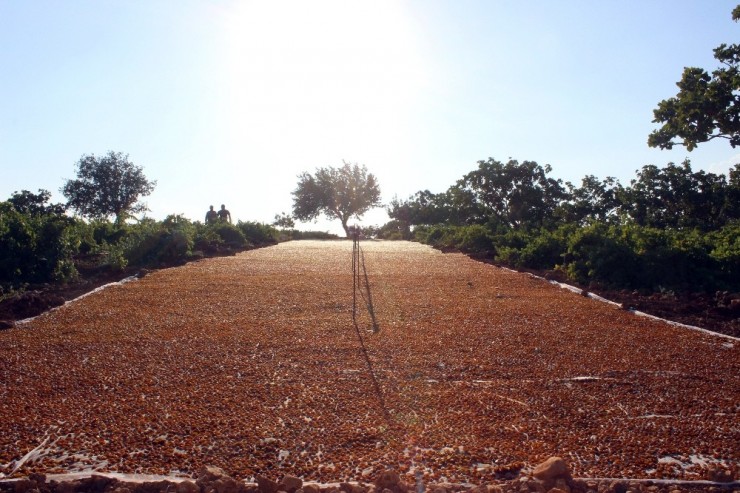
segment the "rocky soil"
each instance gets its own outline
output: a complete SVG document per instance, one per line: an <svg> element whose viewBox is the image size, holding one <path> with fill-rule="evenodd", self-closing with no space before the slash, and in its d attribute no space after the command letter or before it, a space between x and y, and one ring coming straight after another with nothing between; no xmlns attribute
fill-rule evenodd
<svg viewBox="0 0 740 493"><path fill-rule="evenodd" d="M0 481L0 493L84 493L94 492L117 493L388 493L423 493L427 491L435 493L625 493L689 493L696 492L719 493L737 493L740 489L740 483L721 481L678 482L674 481L645 481L620 479L574 479L566 462L560 457L552 457L535 467L531 476L523 476L514 481L476 484L426 483L418 475L414 484L404 481L397 472L391 469L380 471L373 482L357 481L325 484L305 482L300 478L286 475L277 481L258 474L254 483L236 480L217 467L203 466L196 479L146 476L128 476L112 474L91 474L48 477L42 474L33 474L27 479Z"/></svg>
<svg viewBox="0 0 740 493"><path fill-rule="evenodd" d="M662 487L658 480L737 479L740 466L740 346L737 340L654 321L559 288L539 278L486 265L457 254L444 254L414 243L364 242L363 250L371 292L357 298L362 306L356 327L352 322L351 242L294 242L154 272L136 281L106 289L0 333L0 473L7 478L87 470L194 477L208 464L240 480L281 473L314 481L371 481L390 466L410 485L420 476L424 484L526 483L535 465L555 454L567 459L574 477L644 479L639 488ZM374 334L365 303L371 307L380 331Z"/></svg>
<svg viewBox="0 0 740 493"><path fill-rule="evenodd" d="M415 484L404 481L398 473L391 469L380 471L372 482L357 481L336 483L311 483L294 476L287 475L278 480L258 475L255 482L240 481L231 477L218 467L203 466L195 479L158 476L134 476L111 473L56 475L49 477L43 474L31 474L28 478L0 481L0 493L79 493L101 492L110 493L359 493L422 493L429 491L436 493L530 493L689 493L696 492L719 493L737 493L740 489L740 483L723 481L647 481L624 479L574 479L567 464L561 457L551 457L533 470L531 476L523 476L511 481L475 485L455 483L425 483L422 477L417 476Z"/></svg>
<svg viewBox="0 0 740 493"><path fill-rule="evenodd" d="M740 337L740 294L720 291L712 293L702 292L675 293L671 291L662 293L644 293L637 291L608 289L601 286L579 286L580 288L622 305L628 310L640 311L657 317L735 337ZM126 269L122 271L111 271L94 267L92 268L80 268L80 277L77 281L61 285L46 284L35 286L18 296L0 301L0 330L11 327L17 321L36 316L108 283L115 282L128 277L146 275L147 269ZM576 285L570 281L560 272L530 270L529 273L560 282ZM231 256L237 252L227 250L221 253L213 252L215 256ZM485 263L494 264L488 258L472 258Z"/></svg>

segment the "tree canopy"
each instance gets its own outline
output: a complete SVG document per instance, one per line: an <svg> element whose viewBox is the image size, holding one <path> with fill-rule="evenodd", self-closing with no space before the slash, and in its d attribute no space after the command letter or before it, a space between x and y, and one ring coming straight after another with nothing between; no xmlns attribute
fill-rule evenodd
<svg viewBox="0 0 740 493"><path fill-rule="evenodd" d="M512 159L505 163L490 158L486 161L478 161L478 169L463 176L451 190L455 201L459 206L468 211L469 217L476 223L482 223L492 219L504 225L516 228L526 225L541 225L551 218L559 202L565 196L561 181L546 176L552 171L549 165L542 166L532 161L519 162Z"/></svg>
<svg viewBox="0 0 740 493"><path fill-rule="evenodd" d="M128 156L118 152L109 151L105 156L99 158L94 155L83 155L77 164L77 179L67 180L61 191L68 200L67 205L82 215L92 218L104 218L114 215L118 224L129 215L148 210L145 204L139 203L139 197L150 195L157 182L147 180L141 167L129 161Z"/></svg>
<svg viewBox="0 0 740 493"><path fill-rule="evenodd" d="M389 217L409 225L432 224L497 224L505 227L518 228L538 227L551 220L558 206L565 196L565 191L560 181L546 176L551 170L549 164L543 167L532 161L521 162L511 159L505 163L490 158L485 161L478 161L478 168L466 174L444 193L433 194L427 190L418 192L406 201L392 200L388 210Z"/></svg>
<svg viewBox="0 0 740 493"><path fill-rule="evenodd" d="M677 84L679 91L676 96L659 102L654 112L654 122L663 125L649 134L648 146L671 150L674 145L683 145L691 152L698 144L719 138L728 140L733 148L740 145L740 44L722 45L714 49L714 56L723 66L713 71L711 75L701 68L693 67L685 67L681 80ZM740 19L740 4L732 12L733 21Z"/></svg>
<svg viewBox="0 0 740 493"><path fill-rule="evenodd" d="M540 166L535 162L510 160L505 164L490 158L478 163L478 169L466 174L444 193L434 194L427 190L418 192L404 201L397 199L392 200L387 210L390 218L399 222L405 231L414 226L439 224L452 225L488 225L495 229L532 230L552 227L565 223L583 226L595 222L614 224L632 223L642 226L658 228L697 229L703 231L715 230L740 219L740 163L731 169L728 177L701 170L694 171L688 159L678 165L671 163L662 168L652 165L642 167L627 187L611 176L601 180L591 175L584 177L579 187L548 177L550 166Z"/></svg>
<svg viewBox="0 0 740 493"><path fill-rule="evenodd" d="M292 193L294 199L293 208L293 214L296 219L304 221L316 219L319 215L323 214L332 219L339 219L345 232L349 236L349 221L353 216L358 218L372 208L380 206L380 189L376 178L372 173L368 173L366 166L344 162L343 166L339 168L330 167L318 168L313 175L306 172L299 175L298 186Z"/></svg>
<svg viewBox="0 0 740 493"><path fill-rule="evenodd" d="M65 213L66 207L62 204L47 204L52 194L47 190L43 189L39 189L37 195L27 190L23 190L20 192L15 191L7 201L13 205L14 209L20 213L33 215L38 214L55 214L59 215Z"/></svg>
<svg viewBox="0 0 740 493"><path fill-rule="evenodd" d="M628 216L639 225L660 228L696 228L706 231L717 229L731 221L738 218L732 209L731 196L735 193L733 183L728 183L725 176L703 171L693 171L687 158L680 166L670 162L663 169L653 165L643 166L637 173L637 177L631 181L631 186L625 189L622 199L622 207ZM740 165L735 165L735 172L740 169Z"/></svg>

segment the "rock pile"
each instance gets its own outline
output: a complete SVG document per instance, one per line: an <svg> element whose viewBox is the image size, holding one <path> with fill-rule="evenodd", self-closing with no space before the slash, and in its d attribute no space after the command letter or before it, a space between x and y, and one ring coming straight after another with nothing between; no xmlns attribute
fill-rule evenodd
<svg viewBox="0 0 740 493"><path fill-rule="evenodd" d="M740 493L740 482L673 482L655 483L651 481L611 480L592 480L574 479L566 462L558 457L551 457L532 470L532 477L523 476L515 480L496 484L483 484L479 485L444 483L413 485L403 480L399 473L391 469L380 472L372 483L348 482L325 484L305 483L299 478L287 474L279 482L257 475L254 483L241 482L229 476L221 468L210 466L203 467L195 481L179 479L137 482L117 479L109 476L97 475L71 481L48 480L44 474L32 474L26 479L0 481L0 493L415 493L530 493L685 493L696 492L721 493Z"/></svg>

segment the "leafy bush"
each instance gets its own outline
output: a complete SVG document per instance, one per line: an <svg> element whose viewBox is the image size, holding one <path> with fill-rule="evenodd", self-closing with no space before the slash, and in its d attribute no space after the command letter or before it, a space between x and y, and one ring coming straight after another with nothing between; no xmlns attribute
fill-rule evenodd
<svg viewBox="0 0 740 493"><path fill-rule="evenodd" d="M399 220L391 220L377 230L377 238L389 240L407 240L412 238L410 229L407 223Z"/></svg>
<svg viewBox="0 0 740 493"><path fill-rule="evenodd" d="M124 253L126 264L138 266L157 266L177 264L183 262L188 258L192 241L183 233L179 231L169 231L162 229L147 232L142 235L132 236L126 243Z"/></svg>
<svg viewBox="0 0 740 493"><path fill-rule="evenodd" d="M425 226L419 226L414 231L414 239L419 242L431 245L438 248L449 246L449 239L450 235L449 231L451 227L439 224L441 225Z"/></svg>
<svg viewBox="0 0 740 493"><path fill-rule="evenodd" d="M241 249L247 245L247 241L244 234L240 228L229 223L223 222L219 222L210 226L223 242L223 244L233 249Z"/></svg>
<svg viewBox="0 0 740 493"><path fill-rule="evenodd" d="M11 286L26 282L70 281L78 275L71 257L78 251L80 243L75 226L76 221L64 215L55 213L20 213L8 202L2 202L0 206L0 281Z"/></svg>
<svg viewBox="0 0 740 493"><path fill-rule="evenodd" d="M178 264L187 261L193 254L194 239L197 229L192 222L180 215L170 215L163 222L158 222L151 219L144 219L137 224L125 226L126 236L120 243L111 245L109 254L112 267L139 266L145 266L152 267ZM124 263L117 256L118 245L123 247Z"/></svg>
<svg viewBox="0 0 740 493"><path fill-rule="evenodd" d="M564 269L569 278L581 283L587 284L592 281L597 281L613 287L639 287L640 269L640 263L638 255L620 237L618 228L608 226L602 223L595 223L577 230L569 239L567 250L564 259Z"/></svg>
<svg viewBox="0 0 740 493"><path fill-rule="evenodd" d="M128 260L126 257L124 247L119 244L114 245L110 245L107 250L106 255L106 265L114 271L121 271L125 269L128 265Z"/></svg>
<svg viewBox="0 0 740 493"><path fill-rule="evenodd" d="M299 240L334 240L340 238L335 234L324 231L309 231L289 230L286 239Z"/></svg>
<svg viewBox="0 0 740 493"><path fill-rule="evenodd" d="M239 221L236 226L244 238L252 244L255 245L260 246L276 244L278 242L279 234L278 230L274 227L269 225L255 222L245 222Z"/></svg>
<svg viewBox="0 0 740 493"><path fill-rule="evenodd" d="M482 225L470 225L468 226L462 226L455 229L454 240L454 247L459 249L464 252L479 254L493 257L495 253L495 248L487 228Z"/></svg>
<svg viewBox="0 0 740 493"><path fill-rule="evenodd" d="M717 263L717 270L722 279L726 284L725 288L735 291L740 291L740 221L736 221L709 235L709 242L712 247L710 255Z"/></svg>
<svg viewBox="0 0 740 493"><path fill-rule="evenodd" d="M198 222L194 238L194 250L200 254L215 255L235 252L251 246L252 245L245 237L239 227L225 222L217 222L212 224L204 225Z"/></svg>
<svg viewBox="0 0 740 493"><path fill-rule="evenodd" d="M563 262L563 256L567 248L568 228L562 228L554 232L543 230L532 237L520 251L517 266L535 269L554 269Z"/></svg>

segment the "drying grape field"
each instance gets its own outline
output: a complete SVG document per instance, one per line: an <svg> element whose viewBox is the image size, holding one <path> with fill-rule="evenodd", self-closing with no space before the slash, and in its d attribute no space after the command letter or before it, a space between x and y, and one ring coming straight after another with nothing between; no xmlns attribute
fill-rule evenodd
<svg viewBox="0 0 740 493"><path fill-rule="evenodd" d="M720 466L738 475L740 457L740 341L645 318L535 278L408 242L362 242L361 291L353 291L352 241L298 241L154 272L141 279L112 286L0 333L0 478L88 470L151 474L194 474L204 465L219 466L235 478L287 474L322 481L370 478L389 466L410 477L419 470L427 480L465 482L511 477L555 454L566 459L577 477L705 479L709 468Z"/></svg>

